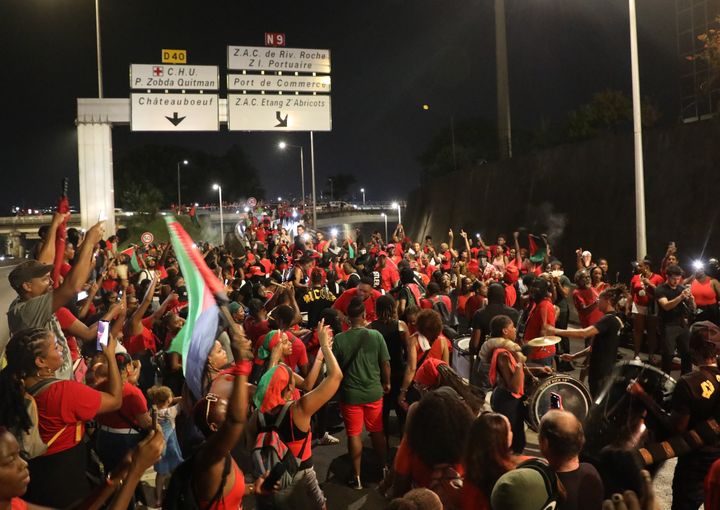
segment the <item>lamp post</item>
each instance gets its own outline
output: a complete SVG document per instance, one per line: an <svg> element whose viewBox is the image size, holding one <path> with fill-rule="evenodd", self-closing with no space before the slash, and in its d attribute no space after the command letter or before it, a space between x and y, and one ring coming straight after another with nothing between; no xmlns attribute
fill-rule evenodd
<svg viewBox="0 0 720 510"><path fill-rule="evenodd" d="M189 164L188 160L177 161L177 184L178 200L177 205L178 209L178 213L179 213L181 206L181 196L180 173L180 165L181 163L186 166Z"/></svg>
<svg viewBox="0 0 720 510"><path fill-rule="evenodd" d="M401 217L401 204L397 202L393 202L391 205L391 206L393 209L397 209L398 215L398 224L402 224Z"/></svg>
<svg viewBox="0 0 720 510"><path fill-rule="evenodd" d="M220 245L222 245L224 241L224 230L223 217L222 194L222 187L217 183L213 185L213 189L218 191L219 195L220 215Z"/></svg>
<svg viewBox="0 0 720 510"><path fill-rule="evenodd" d="M366 189L362 188L360 190L362 194L363 204L364 207L366 205L366 201L365 190Z"/></svg>
<svg viewBox="0 0 720 510"><path fill-rule="evenodd" d="M630 47L631 51L631 69L632 89L634 142L636 219L636 248L638 260L647 255L644 180L644 171L642 145L642 127L638 54L636 9L635 0L629 0Z"/></svg>
<svg viewBox="0 0 720 510"><path fill-rule="evenodd" d="M98 89L98 98L103 98L102 71L101 46L100 25L99 4L99 0L95 0L95 13L96 35L96 49L97 67Z"/></svg>
<svg viewBox="0 0 720 510"><path fill-rule="evenodd" d="M300 150L301 182L302 204L304 208L305 205L305 194L304 171L304 162L303 147L299 145L292 145L282 141L278 145L279 149L283 150L288 147L297 148Z"/></svg>
<svg viewBox="0 0 720 510"><path fill-rule="evenodd" d="M385 233L385 243L387 243L388 239L388 232L387 219L387 215L385 212L381 213L381 214L384 219Z"/></svg>

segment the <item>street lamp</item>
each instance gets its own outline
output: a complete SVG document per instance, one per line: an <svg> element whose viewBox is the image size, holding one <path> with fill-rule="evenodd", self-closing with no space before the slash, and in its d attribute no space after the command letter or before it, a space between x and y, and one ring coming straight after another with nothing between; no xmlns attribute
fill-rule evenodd
<svg viewBox="0 0 720 510"><path fill-rule="evenodd" d="M385 233L385 241L387 244L388 236L387 215L385 212L381 213L381 214L384 219Z"/></svg>
<svg viewBox="0 0 720 510"><path fill-rule="evenodd" d="M177 203L178 211L179 213L181 206L181 196L180 173L180 165L181 163L186 166L189 164L188 160L184 159L186 160L178 161L177 164L177 183L178 199Z"/></svg>
<svg viewBox="0 0 720 510"><path fill-rule="evenodd" d="M218 191L219 195L220 215L220 245L222 245L224 240L224 227L223 220L222 191L222 186L216 183L213 185L213 189Z"/></svg>
<svg viewBox="0 0 720 510"><path fill-rule="evenodd" d="M362 188L360 190L362 194L363 202L363 206L365 206L366 205L365 190L366 189Z"/></svg>
<svg viewBox="0 0 720 510"><path fill-rule="evenodd" d="M397 209L398 215L398 224L400 224L402 223L401 218L401 206L398 202L394 202L390 205L393 209Z"/></svg>
<svg viewBox="0 0 720 510"><path fill-rule="evenodd" d="M301 184L302 202L303 208L305 205L305 194L304 171L304 162L303 147L299 145L290 145L283 141L278 143L279 149L284 150L288 147L297 148L300 150L301 176Z"/></svg>

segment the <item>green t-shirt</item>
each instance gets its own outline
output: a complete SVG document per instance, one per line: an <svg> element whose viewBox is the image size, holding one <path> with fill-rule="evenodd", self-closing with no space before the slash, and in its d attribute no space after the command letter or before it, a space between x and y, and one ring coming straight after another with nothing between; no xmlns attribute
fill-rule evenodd
<svg viewBox="0 0 720 510"><path fill-rule="evenodd" d="M377 331L364 328L354 328L336 336L333 345L333 352L343 372L343 378L340 388L340 397L342 402L346 404L365 404L374 402L382 398L383 394L381 375L381 367L384 362L389 363L390 357L383 336ZM357 349L357 354L351 363L351 358Z"/></svg>

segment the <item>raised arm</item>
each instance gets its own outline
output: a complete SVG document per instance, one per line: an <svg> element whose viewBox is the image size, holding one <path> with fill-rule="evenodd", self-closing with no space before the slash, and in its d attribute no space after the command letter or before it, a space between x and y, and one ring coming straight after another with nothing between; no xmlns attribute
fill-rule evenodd
<svg viewBox="0 0 720 510"><path fill-rule="evenodd" d="M57 234L57 229L66 219L70 217L70 213L62 213L56 212L53 216L47 235L46 239L38 255L38 261L44 264L54 264L55 249L55 245Z"/></svg>
<svg viewBox="0 0 720 510"><path fill-rule="evenodd" d="M108 376L106 385L107 391L101 391L101 402L98 414L106 413L118 410L121 406L122 402L122 381L115 356L117 340L114 336L109 336L109 340L107 345L103 347L103 351L107 359L108 365Z"/></svg>
<svg viewBox="0 0 720 510"><path fill-rule="evenodd" d="M76 262L60 286L54 290L52 303L53 311L56 311L70 301L81 288L86 281L92 267L94 246L99 242L103 235L104 231L104 222L99 222L88 231L85 240L80 246L80 251L76 258Z"/></svg>
<svg viewBox="0 0 720 510"><path fill-rule="evenodd" d="M318 323L318 336L321 350L318 356L322 356L325 362L327 369L327 373L325 378L316 388L302 396L298 402L296 408L298 412L297 418L302 428L309 425L311 416L324 405L337 391L340 385L343 375L338 363L332 351L332 340L330 327L325 325L323 320Z"/></svg>
<svg viewBox="0 0 720 510"><path fill-rule="evenodd" d="M521 268L522 258L520 254L519 237L519 232L514 230L513 234L515 253L516 253L515 258L518 268Z"/></svg>
<svg viewBox="0 0 720 510"><path fill-rule="evenodd" d="M157 280L155 277L151 277L150 281L143 300L130 318L133 334L140 334L141 322L151 303L153 298Z"/></svg>

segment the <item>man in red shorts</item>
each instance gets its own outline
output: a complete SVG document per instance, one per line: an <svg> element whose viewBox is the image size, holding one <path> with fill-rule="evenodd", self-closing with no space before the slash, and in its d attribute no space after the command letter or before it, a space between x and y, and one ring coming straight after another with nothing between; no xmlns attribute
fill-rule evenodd
<svg viewBox="0 0 720 510"><path fill-rule="evenodd" d="M386 440L383 432L382 413L383 395L390 392L390 358L387 347L382 335L377 331L365 328L365 304L361 298L355 296L348 305L347 312L351 322L351 328L346 332L336 335L332 348L343 373L343 379L339 389L342 413L348 438L348 449L353 465L354 475L348 484L355 489L362 489L361 477L362 431L364 425L369 434L382 466L386 467Z"/></svg>

